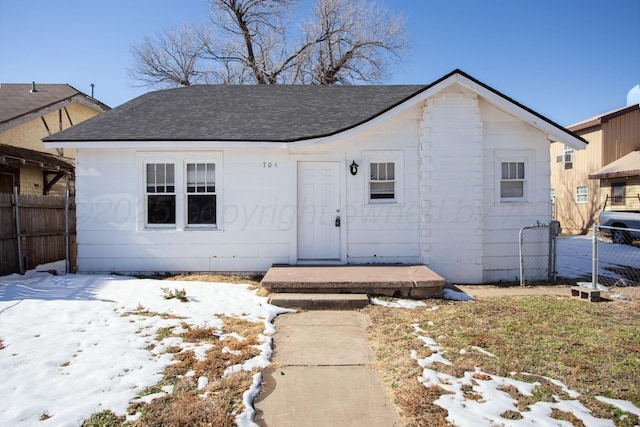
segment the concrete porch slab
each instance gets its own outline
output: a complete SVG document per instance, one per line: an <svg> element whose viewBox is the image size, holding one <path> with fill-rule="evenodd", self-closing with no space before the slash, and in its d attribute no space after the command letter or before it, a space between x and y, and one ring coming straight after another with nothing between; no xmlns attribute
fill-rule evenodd
<svg viewBox="0 0 640 427"><path fill-rule="evenodd" d="M442 288L445 283L444 279L424 265L346 265L342 266L272 266L261 281L261 285L271 292L294 293L357 293L383 295L401 297L428 298L433 297L440 298L442 294Z"/></svg>

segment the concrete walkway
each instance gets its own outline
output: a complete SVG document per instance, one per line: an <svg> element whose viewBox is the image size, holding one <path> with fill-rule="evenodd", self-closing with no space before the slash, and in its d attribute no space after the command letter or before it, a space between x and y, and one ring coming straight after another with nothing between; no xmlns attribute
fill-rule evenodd
<svg viewBox="0 0 640 427"><path fill-rule="evenodd" d="M386 427L401 426L395 408L378 376L368 365L373 360L365 334L365 328L371 323L367 315L353 311L310 311L281 315L274 321L278 332L273 336L275 349L271 367L264 371L262 392L254 404L256 411L255 421L259 426L277 427L330 426L334 427L353 426Z"/></svg>

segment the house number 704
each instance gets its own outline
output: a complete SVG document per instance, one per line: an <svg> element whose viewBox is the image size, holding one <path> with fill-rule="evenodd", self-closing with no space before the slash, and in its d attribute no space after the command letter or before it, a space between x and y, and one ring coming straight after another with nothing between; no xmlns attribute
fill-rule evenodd
<svg viewBox="0 0 640 427"><path fill-rule="evenodd" d="M263 162L263 168L277 168L277 162Z"/></svg>

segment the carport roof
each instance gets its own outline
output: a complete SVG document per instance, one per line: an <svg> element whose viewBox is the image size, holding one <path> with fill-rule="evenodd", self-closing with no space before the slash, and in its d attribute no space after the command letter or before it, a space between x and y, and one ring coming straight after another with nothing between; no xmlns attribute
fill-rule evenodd
<svg viewBox="0 0 640 427"><path fill-rule="evenodd" d="M0 166L10 166L21 167L25 166L50 171L62 171L73 174L74 166L71 160L67 160L55 155L47 153L9 145L4 144L0 144Z"/></svg>
<svg viewBox="0 0 640 427"><path fill-rule="evenodd" d="M631 152L617 160L595 171L589 175L589 179L601 179L616 178L636 176L640 176L640 150L636 150Z"/></svg>

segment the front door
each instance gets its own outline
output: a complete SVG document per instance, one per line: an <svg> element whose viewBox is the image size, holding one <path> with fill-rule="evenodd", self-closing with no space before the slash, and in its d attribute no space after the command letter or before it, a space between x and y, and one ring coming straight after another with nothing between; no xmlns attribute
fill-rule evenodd
<svg viewBox="0 0 640 427"><path fill-rule="evenodd" d="M340 197L339 162L298 162L298 209L297 214L298 230L298 260L336 260L340 258Z"/></svg>

